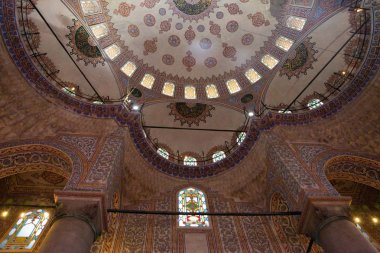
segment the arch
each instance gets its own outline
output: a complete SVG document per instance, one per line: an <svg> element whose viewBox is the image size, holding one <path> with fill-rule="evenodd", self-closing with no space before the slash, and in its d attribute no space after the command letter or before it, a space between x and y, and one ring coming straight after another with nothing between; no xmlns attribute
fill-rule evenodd
<svg viewBox="0 0 380 253"><path fill-rule="evenodd" d="M336 179L344 179L368 185L377 189L380 189L380 159L371 155L362 154L341 150L330 149L317 155L313 160L312 170L320 178L322 185L328 190L328 194L338 196L339 194L332 185L329 180Z"/></svg>
<svg viewBox="0 0 380 253"><path fill-rule="evenodd" d="M176 196L177 198L177 207L179 212L208 212L207 199L205 193L197 188L193 187L186 187L177 192ZM209 227L210 224L208 215L179 215L178 222L179 227Z"/></svg>
<svg viewBox="0 0 380 253"><path fill-rule="evenodd" d="M342 179L364 184L380 190L380 162L373 160L357 156L343 155L332 158L327 161L324 168L325 174L328 180L337 179Z"/></svg>
<svg viewBox="0 0 380 253"><path fill-rule="evenodd" d="M32 171L39 171L43 170L52 172L64 177L64 178L68 179L68 183L66 184L65 189L73 189L78 185L83 169L83 165L79 155L72 148L68 147L61 143L56 141L40 140L28 140L24 141L19 141L0 144L0 179L6 177L16 174Z"/></svg>

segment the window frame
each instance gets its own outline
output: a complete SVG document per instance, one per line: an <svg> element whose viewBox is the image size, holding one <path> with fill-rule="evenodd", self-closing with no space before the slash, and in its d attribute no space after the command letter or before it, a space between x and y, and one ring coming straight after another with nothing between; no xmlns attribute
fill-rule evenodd
<svg viewBox="0 0 380 253"><path fill-rule="evenodd" d="M189 186L182 188L176 192L176 196L175 194L176 200L176 209L178 212L182 212L180 211L179 202L179 196L182 191L185 191L189 189L193 189L203 194L203 196L205 199L206 211L204 212L209 212L209 206L207 194L206 195L205 191L197 187L192 186ZM203 230L207 230L212 229L211 218L211 216L207 215L208 226L180 226L180 219L181 215L177 215L179 216L176 216L176 220L177 228L180 229L184 229L188 230L190 229Z"/></svg>
<svg viewBox="0 0 380 253"><path fill-rule="evenodd" d="M29 209L19 215L21 216L16 216L17 219L11 223L11 227L4 234L0 239L0 245L3 245L3 248L0 248L0 252L34 252L41 239L45 236L47 232L50 227L52 219L49 210L43 209ZM27 238L22 241L22 239L17 239L17 235L25 226L28 220L32 219L32 223L37 216L39 217L39 222L35 226L29 237L18 237L21 238ZM33 242L34 242L30 248L26 248ZM18 248L11 249L12 246ZM38 234L38 229L40 231Z"/></svg>

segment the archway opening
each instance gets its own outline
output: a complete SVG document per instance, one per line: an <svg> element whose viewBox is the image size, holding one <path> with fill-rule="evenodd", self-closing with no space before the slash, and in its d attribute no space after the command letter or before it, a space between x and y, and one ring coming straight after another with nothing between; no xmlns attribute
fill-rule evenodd
<svg viewBox="0 0 380 253"><path fill-rule="evenodd" d="M364 184L344 179L330 179L331 183L341 196L348 196L352 198L352 203L350 209L352 215L353 221L366 238L368 238L375 246L379 251L380 247L380 190Z"/></svg>
<svg viewBox="0 0 380 253"><path fill-rule="evenodd" d="M64 176L46 170L39 170L15 174L0 179L0 252L9 251L37 252L40 245L46 235L55 211L54 191L63 189L69 179Z"/></svg>

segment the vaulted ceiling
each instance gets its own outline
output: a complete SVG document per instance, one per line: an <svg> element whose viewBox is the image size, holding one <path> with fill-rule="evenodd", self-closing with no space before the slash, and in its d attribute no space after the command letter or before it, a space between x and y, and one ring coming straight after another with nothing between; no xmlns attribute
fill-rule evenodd
<svg viewBox="0 0 380 253"><path fill-rule="evenodd" d="M369 50L373 23L368 12L347 2L304 0L219 1L215 0L145 0L139 3L135 1L75 0L50 1L46 0L21 0L19 8L13 12L6 12L4 23L14 14L17 18L16 25L9 25L2 31L6 42L16 29L21 35L20 43L6 43L9 52L26 79L43 95L82 115L103 118L114 118L120 125L128 126L133 140L144 157L150 157L160 145L175 154L191 153L200 157L208 156L219 149L224 149L234 157L232 166L248 154L261 131L278 124L303 123L325 116L338 109L357 94L358 84L365 86L368 81L368 68L378 69L371 57L376 57L376 51ZM242 146L237 145L237 134L245 131L248 137ZM200 128L229 131L192 131ZM229 152L232 145L236 145L240 152ZM23 58L20 48L29 56ZM148 153L146 146L152 147ZM7 0L5 6L13 1ZM192 128L187 130L177 128Z"/></svg>

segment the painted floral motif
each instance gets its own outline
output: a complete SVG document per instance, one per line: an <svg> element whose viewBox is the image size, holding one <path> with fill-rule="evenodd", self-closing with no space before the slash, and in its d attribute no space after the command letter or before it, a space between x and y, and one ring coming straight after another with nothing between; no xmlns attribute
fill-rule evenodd
<svg viewBox="0 0 380 253"><path fill-rule="evenodd" d="M217 60L213 57L208 57L204 62L205 66L209 68L212 68L216 66L217 64Z"/></svg>
<svg viewBox="0 0 380 253"><path fill-rule="evenodd" d="M156 21L155 17L151 14L146 14L144 17L144 23L148 26L150 27L155 25Z"/></svg>
<svg viewBox="0 0 380 253"><path fill-rule="evenodd" d="M176 35L171 35L168 39L169 46L170 45L172 46L175 47L179 46L181 41L179 37Z"/></svg>
<svg viewBox="0 0 380 253"><path fill-rule="evenodd" d="M128 17L133 10L134 10L136 6L132 4L129 4L125 2L123 2L119 4L118 9L116 9L112 12L116 15L120 15L124 17Z"/></svg>
<svg viewBox="0 0 380 253"><path fill-rule="evenodd" d="M181 125L187 124L190 128L193 124L199 127L199 123L202 122L206 123L206 118L208 117L212 117L211 112L211 111L216 109L211 105L209 105L198 103L193 104L180 102L181 103L172 103L167 106L170 110L169 116L170 115L171 115L175 117L174 121L180 121Z"/></svg>
<svg viewBox="0 0 380 253"><path fill-rule="evenodd" d="M42 178L47 182L53 185L56 185L61 183L65 181L65 178L57 174L47 171L43 171L41 175Z"/></svg>
<svg viewBox="0 0 380 253"><path fill-rule="evenodd" d="M175 26L177 30L182 30L183 28L183 24L181 23L177 23Z"/></svg>
<svg viewBox="0 0 380 253"><path fill-rule="evenodd" d="M233 4L224 4L224 5L227 9L230 14L232 15L243 14L243 11L241 11L239 5L235 3L231 3Z"/></svg>
<svg viewBox="0 0 380 253"><path fill-rule="evenodd" d="M196 35L192 27L193 26L189 26L187 31L185 33L185 37L188 42L189 45L191 45L193 40L195 39Z"/></svg>
<svg viewBox="0 0 380 253"><path fill-rule="evenodd" d="M165 54L164 56L163 54L162 61L163 63L167 65L173 65L175 61L174 57L173 56L169 54Z"/></svg>
<svg viewBox="0 0 380 253"><path fill-rule="evenodd" d="M302 235L298 234L296 228L295 221L292 217L286 216L278 217L271 217L275 230L275 231L280 240L289 245L287 252L305 252L304 239ZM289 207L284 199L279 193L275 193L272 197L270 205L270 210L274 212L284 212L289 211Z"/></svg>
<svg viewBox="0 0 380 253"><path fill-rule="evenodd" d="M241 41L243 45L250 45L252 44L254 40L254 36L251 34L245 34L244 36L243 34Z"/></svg>
<svg viewBox="0 0 380 253"><path fill-rule="evenodd" d="M280 71L280 76L286 75L290 80L294 76L298 79L301 73L306 75L308 69L313 69L312 64L316 61L315 54L319 52L314 49L315 43L310 43L311 37L309 37L296 48L285 62Z"/></svg>
<svg viewBox="0 0 380 253"><path fill-rule="evenodd" d="M159 33L161 33L169 31L171 29L171 25L172 19L170 18L167 20L162 21L160 25L160 29Z"/></svg>
<svg viewBox="0 0 380 253"><path fill-rule="evenodd" d="M140 33L139 29L137 25L132 24L128 26L128 32L131 37L137 37L141 34Z"/></svg>
<svg viewBox="0 0 380 253"><path fill-rule="evenodd" d="M212 34L218 37L219 38L221 38L221 27L217 24L212 21L210 21L210 29L209 29L211 34Z"/></svg>
<svg viewBox="0 0 380 253"><path fill-rule="evenodd" d="M224 15L224 13L220 11L216 13L216 18L219 19L223 19Z"/></svg>
<svg viewBox="0 0 380 253"><path fill-rule="evenodd" d="M157 38L153 38L152 40L146 40L144 43L144 49L145 49L143 53L145 54L143 55L148 55L150 53L155 53L157 51L157 47L156 42L157 44L158 40Z"/></svg>
<svg viewBox="0 0 380 253"><path fill-rule="evenodd" d="M205 49L210 49L212 45L212 41L211 40L207 38L203 38L202 40L201 38L200 45L201 48L207 50Z"/></svg>
<svg viewBox="0 0 380 253"><path fill-rule="evenodd" d="M201 25L197 26L197 31L200 32L204 32L205 30L205 26L204 25Z"/></svg>
<svg viewBox="0 0 380 253"><path fill-rule="evenodd" d="M79 21L73 19L74 25L72 26L68 26L70 33L66 36L69 40L68 46L72 49L71 54L77 55L77 60L83 60L87 66L90 62L95 67L99 63L104 65L105 60L104 60L100 51L96 44L95 40L90 36L86 30Z"/></svg>
<svg viewBox="0 0 380 253"><path fill-rule="evenodd" d="M186 70L190 72L192 71L192 67L195 66L196 62L196 59L192 56L192 52L190 51L186 52L187 56L185 56L182 60L183 65L186 66Z"/></svg>
<svg viewBox="0 0 380 253"><path fill-rule="evenodd" d="M235 47L231 46L230 47L227 43L223 43L223 45L222 45L224 49L223 52L223 56L227 58L229 58L233 61L236 61L237 60L236 55L237 51Z"/></svg>
<svg viewBox="0 0 380 253"><path fill-rule="evenodd" d="M231 21L229 21L226 26L227 31L232 33L237 31L239 27L239 25L237 21L233 20Z"/></svg>
<svg viewBox="0 0 380 253"><path fill-rule="evenodd" d="M141 7L145 7L151 9L155 7L155 5L159 3L161 1L159 0L144 0L140 5Z"/></svg>
<svg viewBox="0 0 380 253"><path fill-rule="evenodd" d="M265 25L265 26L269 26L270 24L269 20L265 19L265 18L264 14L260 12L256 12L255 14L251 14L247 15L248 19L250 19L252 23L255 27L259 27Z"/></svg>

